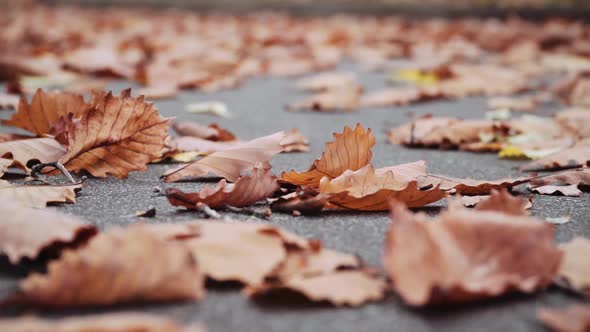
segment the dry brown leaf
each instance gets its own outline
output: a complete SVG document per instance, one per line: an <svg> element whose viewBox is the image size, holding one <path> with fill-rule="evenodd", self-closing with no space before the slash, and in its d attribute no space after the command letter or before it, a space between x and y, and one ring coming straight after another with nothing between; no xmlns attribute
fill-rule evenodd
<svg viewBox="0 0 590 332"><path fill-rule="evenodd" d="M10 318L0 319L0 330L14 332L125 332L203 332L204 330L198 326L194 326L182 327L181 324L172 319L167 318L145 313L124 312L120 313L96 314L56 319L47 319L30 316L23 316L16 318Z"/></svg>
<svg viewBox="0 0 590 332"><path fill-rule="evenodd" d="M147 99L170 99L175 98L179 91L178 87L174 85L154 85L141 88L137 91L138 95L143 95Z"/></svg>
<svg viewBox="0 0 590 332"><path fill-rule="evenodd" d="M542 195L554 195L559 194L564 196L573 197L579 197L583 194L576 184L572 185L547 185L534 187L530 188L531 191Z"/></svg>
<svg viewBox="0 0 590 332"><path fill-rule="evenodd" d="M288 248L287 258L265 279L271 282L285 280L294 277L307 277L330 273L344 269L357 269L361 268L362 264L361 260L356 256L339 252L321 247L321 242L310 242L310 246L306 248Z"/></svg>
<svg viewBox="0 0 590 332"><path fill-rule="evenodd" d="M319 189L320 193L329 194L329 202L340 207L357 210L372 211L381 211L389 209L389 202L394 199L403 203L410 207L416 207L423 206L441 199L447 194L436 186L432 189L422 190L419 189L415 180L409 180L404 177L397 178L394 168L389 168L384 172L375 171L372 165L367 165L356 171L346 171L338 177L331 180L325 176L320 182Z"/></svg>
<svg viewBox="0 0 590 332"><path fill-rule="evenodd" d="M214 123L207 126L202 125L194 122L181 122L173 121L171 127L178 135L183 136L187 136L205 139L211 141L235 141L236 137L229 131L225 129L220 127Z"/></svg>
<svg viewBox="0 0 590 332"><path fill-rule="evenodd" d="M24 304L55 308L89 306L102 306L139 301L158 302L192 300L203 298L203 278L191 253L182 244L168 243L154 235L142 225L123 229L115 228L94 237L86 246L75 251L65 251L59 260L49 263L47 275L35 273L20 282L18 293L8 299L7 303Z"/></svg>
<svg viewBox="0 0 590 332"><path fill-rule="evenodd" d="M66 130L68 141L67 153L58 160L65 165L68 170L75 172L87 171L95 177L105 177L110 174L119 178L126 178L131 171L145 170L148 163L160 157L164 146L164 140L167 135L169 119L161 117L153 105L144 101L143 97L131 98L131 89L126 89L118 97L111 94L94 94L93 99L93 108L81 115L81 119L77 121L70 120L66 125Z"/></svg>
<svg viewBox="0 0 590 332"><path fill-rule="evenodd" d="M587 186L590 185L590 168L580 168L578 169L566 170L558 172L548 174L543 176L533 177L530 181L530 185L537 186L542 186L554 184L555 185L561 185L566 184Z"/></svg>
<svg viewBox="0 0 590 332"><path fill-rule="evenodd" d="M19 95L11 94L4 94L0 93L0 110L3 109L17 109L20 99Z"/></svg>
<svg viewBox="0 0 590 332"><path fill-rule="evenodd" d="M82 223L79 219L48 210L37 210L21 205L16 201L3 198L0 201L0 208L4 215L3 220L0 224L0 252L8 257L9 261L13 264L17 264L24 259L33 260L40 258L49 258L57 254L65 248L76 247L84 243L92 236L97 233L96 227L91 225Z"/></svg>
<svg viewBox="0 0 590 332"><path fill-rule="evenodd" d="M58 160L66 153L66 148L53 138L34 138L32 139L25 139L13 141L9 141L0 143L0 157L7 159L11 159L13 162L13 166L16 166L24 170L28 170L27 166L30 161L37 161L41 163L53 162Z"/></svg>
<svg viewBox="0 0 590 332"><path fill-rule="evenodd" d="M444 98L445 96L438 89L431 87L419 87L411 86L405 87L396 87L373 91L362 95L359 102L360 107L380 107L405 105L422 101L427 101Z"/></svg>
<svg viewBox="0 0 590 332"><path fill-rule="evenodd" d="M494 211L503 213L508 215L523 216L530 214L527 210L532 207L531 201L521 197L512 195L505 189L492 189L489 196L484 200L480 201L474 210L483 211Z"/></svg>
<svg viewBox="0 0 590 332"><path fill-rule="evenodd" d="M509 189L520 184L527 183L530 179L530 177L506 178L495 180L486 180L464 179L455 178L436 175L425 175L427 176L418 177L418 186L422 188L435 185L440 185L440 189L444 191L450 191L464 195L478 195L489 194L493 188L497 190L503 188Z"/></svg>
<svg viewBox="0 0 590 332"><path fill-rule="evenodd" d="M538 102L536 96L527 96L525 97L495 97L487 100L487 104L488 108L493 109L508 109L512 111L521 112L533 112L537 106Z"/></svg>
<svg viewBox="0 0 590 332"><path fill-rule="evenodd" d="M82 184L56 185L14 185L8 182L9 181L0 180L0 198L5 199L10 199L18 202L27 207L40 208L45 208L48 203L75 203L76 199L76 192L82 188Z"/></svg>
<svg viewBox="0 0 590 332"><path fill-rule="evenodd" d="M531 162L519 168L523 171L549 170L573 168L585 166L590 166L590 137L577 143L571 147Z"/></svg>
<svg viewBox="0 0 590 332"><path fill-rule="evenodd" d="M325 301L337 306L359 306L367 302L377 301L382 299L385 295L386 287L386 282L373 273L366 270L342 270L316 275L307 276L299 275L289 278L275 285L269 284L258 286L250 287L246 290L246 294L250 297L257 297L265 295L269 295L275 292L290 291L301 294L311 301L321 302Z"/></svg>
<svg viewBox="0 0 590 332"><path fill-rule="evenodd" d="M574 108L558 111L554 116L554 121L566 129L566 131L573 132L577 137L582 139L590 137L590 110L586 109Z"/></svg>
<svg viewBox="0 0 590 332"><path fill-rule="evenodd" d="M582 294L587 297L590 297L590 260L587 258L590 257L590 240L580 237L576 237L567 243L560 245L560 248L564 253L557 276L556 283L562 286Z"/></svg>
<svg viewBox="0 0 590 332"><path fill-rule="evenodd" d="M371 148L375 145L375 138L370 129L366 130L358 123L354 129L345 126L343 133L333 133L334 140L327 143L324 151L320 159L315 160L309 170L299 173L293 170L287 173L283 172L281 178L283 181L297 185L312 186L318 187L322 177L327 177L330 179L337 177L348 170L355 171L370 163L372 156Z"/></svg>
<svg viewBox="0 0 590 332"><path fill-rule="evenodd" d="M287 153L292 152L306 152L310 151L309 142L303 135L299 129L295 128L285 131L285 138L279 143L283 148L283 152Z"/></svg>
<svg viewBox="0 0 590 332"><path fill-rule="evenodd" d="M585 107L590 107L590 78L584 77L579 79L574 86L568 99L569 104L576 106Z"/></svg>
<svg viewBox="0 0 590 332"><path fill-rule="evenodd" d="M327 72L313 75L313 76L301 78L295 83L297 89L302 90L315 92L336 89L347 86L351 86L355 87L359 85L355 74L351 72Z"/></svg>
<svg viewBox="0 0 590 332"><path fill-rule="evenodd" d="M314 215L319 214L324 207L328 204L329 195L320 193L315 190L304 189L280 197L271 203L271 207L272 211L275 211L307 215Z"/></svg>
<svg viewBox="0 0 590 332"><path fill-rule="evenodd" d="M52 130L52 126L56 125L60 119L67 117L70 114L77 116L89 110L90 105L85 103L83 96L64 92L51 92L47 93L39 88L34 95L30 105L25 98L21 98L17 111L10 120L2 120L3 124L24 129L38 136L49 134L55 134Z"/></svg>
<svg viewBox="0 0 590 332"><path fill-rule="evenodd" d="M337 111L351 111L358 107L359 105L362 87L356 85L345 85L322 92L317 93L304 100L287 105L287 110L293 111L300 110L308 110L324 112Z"/></svg>
<svg viewBox="0 0 590 332"><path fill-rule="evenodd" d="M475 196L461 196L460 199L463 206L468 207L472 207L476 206L483 201L487 200L490 196L491 195L477 195Z"/></svg>
<svg viewBox="0 0 590 332"><path fill-rule="evenodd" d="M226 206L241 207L249 206L272 195L279 187L276 178L270 172L270 164L257 164L252 170L252 174L238 178L234 184L228 184L224 178L213 188L206 185L200 192L194 193L187 193L175 188L170 188L166 190L166 195L170 203L174 206L182 206L191 209L198 209L198 204L201 203L206 205L213 209L222 208Z"/></svg>
<svg viewBox="0 0 590 332"><path fill-rule="evenodd" d="M430 221L424 213L413 214L402 203L395 203L392 207L392 222L387 235L385 253L383 263L392 280L394 288L406 303L412 306L423 306L428 304L446 302L462 302L498 296L511 291L518 291L529 293L548 285L556 274L562 254L553 244L553 226L538 219L526 216L515 216L493 211L476 211L456 208L440 214L436 221ZM526 259L522 259L522 253L526 253Z"/></svg>
<svg viewBox="0 0 590 332"><path fill-rule="evenodd" d="M273 134L242 143L226 150L215 152L197 161L166 171L162 176L166 182L174 182L183 180L189 178L201 178L211 174L227 179L229 181L236 181L242 172L251 168L258 162L262 163L267 162L276 154L280 153L284 148L281 143L285 137L285 132L278 132Z"/></svg>
<svg viewBox="0 0 590 332"><path fill-rule="evenodd" d="M590 328L590 305L573 305L562 309L564 308L556 309L550 309L546 308L542 309L537 312L537 318L547 326L556 332L587 332Z"/></svg>
<svg viewBox="0 0 590 332"><path fill-rule="evenodd" d="M90 47L80 48L64 55L64 61L67 66L81 72L92 73L103 75L129 78L133 76L134 71L131 65L123 62L123 58L118 53L116 49L111 45L105 43L103 44L97 44Z"/></svg>
<svg viewBox="0 0 590 332"><path fill-rule="evenodd" d="M0 143L11 141L13 141L27 139L31 138L30 136L26 135L15 134L9 133L0 133Z"/></svg>

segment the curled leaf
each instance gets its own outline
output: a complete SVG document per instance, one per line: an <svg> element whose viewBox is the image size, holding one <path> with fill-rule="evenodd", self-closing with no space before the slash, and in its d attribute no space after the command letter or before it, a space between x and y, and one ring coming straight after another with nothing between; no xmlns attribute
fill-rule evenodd
<svg viewBox="0 0 590 332"><path fill-rule="evenodd" d="M366 130L358 123L354 129L345 126L343 133L333 133L334 140L327 143L324 151L320 159L315 160L310 169L304 172L300 173L293 170L287 173L282 173L281 180L292 184L318 187L321 178L326 177L330 179L337 177L348 170L355 171L370 163L372 156L371 148L375 145L375 138L370 129Z"/></svg>
<svg viewBox="0 0 590 332"><path fill-rule="evenodd" d="M161 117L153 105L145 102L142 96L136 98L132 97L130 89L122 92L118 97L111 94L97 94L93 95L94 105L88 112L81 114L81 119L77 121L70 120L66 125L68 144L67 152L60 160L68 170L75 172L87 171L95 177L105 177L110 174L120 178L126 178L131 171L145 170L148 163L160 157L164 144L164 140L167 135L169 119Z"/></svg>
<svg viewBox="0 0 590 332"><path fill-rule="evenodd" d="M165 172L163 176L166 182L174 182L189 178L198 178L213 174L225 178L230 181L236 181L242 172L253 167L258 162L267 162L276 154L280 153L284 148L281 144L285 136L285 132L277 132L277 133L259 138L239 144L229 149L213 153L199 160Z"/></svg>
<svg viewBox="0 0 590 332"><path fill-rule="evenodd" d="M229 184L223 178L214 189L206 185L199 193L185 193L180 190L173 188L166 189L166 195L170 203L175 206L183 206L190 209L197 209L197 204L202 203L214 209L221 208L226 206L241 207L249 206L261 200L271 196L279 187L275 177L270 174L270 163L265 165L258 164L253 168L251 176L245 176L238 178L234 184Z"/></svg>
<svg viewBox="0 0 590 332"><path fill-rule="evenodd" d="M204 294L202 277L190 252L180 244L167 243L140 226L136 226L126 229L112 229L95 237L84 247L75 251L65 251L59 260L49 263L47 275L35 273L20 282L18 293L8 299L8 303L33 305L54 308L108 305L119 303L139 301L176 301L200 299Z"/></svg>
<svg viewBox="0 0 590 332"><path fill-rule="evenodd" d="M84 243L92 236L97 233L96 227L83 223L75 217L64 215L48 210L38 210L21 206L18 202L2 198L0 202L0 207L4 215L3 220L0 224L0 252L7 256L11 264L16 264L24 259L35 260L42 257L50 257L69 247L76 247Z"/></svg>
<svg viewBox="0 0 590 332"><path fill-rule="evenodd" d="M462 302L498 296L511 291L518 291L529 293L548 285L556 274L562 254L553 244L554 233L552 225L528 216L515 216L493 211L477 211L456 208L440 214L436 221L429 221L427 216L422 213L413 214L402 203L397 203L392 206L392 222L387 235L385 254L383 259L384 265L392 280L396 291L406 303L412 306L423 306L428 304L444 302ZM522 259L522 253L526 253L526 259Z"/></svg>

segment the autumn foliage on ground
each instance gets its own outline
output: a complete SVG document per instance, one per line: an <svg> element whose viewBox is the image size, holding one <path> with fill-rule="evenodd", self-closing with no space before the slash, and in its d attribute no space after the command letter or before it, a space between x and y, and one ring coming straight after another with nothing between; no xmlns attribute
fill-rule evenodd
<svg viewBox="0 0 590 332"><path fill-rule="evenodd" d="M7 81L7 93L0 95L0 108L16 110L1 123L21 133L0 133L0 209L4 216L0 224L0 251L12 265L40 264L44 271L31 271L20 280L17 291L0 301L1 306L58 310L135 303L206 301L206 289L216 283L239 283L244 297L254 301L274 296L298 295L312 302L352 307L383 300L393 291L406 306L421 307L490 300L511 293L533 294L553 285L587 298L590 294L590 240L579 236L566 243L557 245L554 229L567 220L548 220L529 214L535 195L581 196L590 183L590 27L578 21L554 20L533 23L514 18L503 21L470 19L413 21L409 19L342 16L322 18L297 18L279 14L241 16L123 10L102 11L41 7L10 17L0 13L0 76ZM281 153L308 153L310 143L298 128L276 128L276 132L247 140L218 125L179 121L161 116L154 98L173 98L182 90L214 90L237 87L255 76L292 76L333 69L343 60L354 61L362 69L388 72L388 80L400 83L381 90L366 90L353 72L325 72L296 80L293 87L310 95L286 106L285 111L351 112L369 108L478 96L488 97L489 110L481 120L430 115L411 118L387 131L387 142L411 149L457 149L521 160L521 176L477 180L430 173L423 159L379 167L373 164L375 132L359 123L334 134L319 156L310 156L308 169L273 169L272 158ZM174 164L160 176L165 190L154 190L176 208L195 214L193 222L138 223L101 230L84 220L45 207L49 204L75 203L77 192L88 186L84 177L126 179L131 172L144 171L154 163ZM273 213L320 215L330 212L390 212L392 221L386 234L381 266L368 266L357 255L326 249L322 243L282 229L267 221ZM117 331L199 331L199 326L183 326L175 321L136 314L104 314L85 320L73 317L61 321L22 317L0 321L0 330L26 331L47 325L54 330L85 331L108 322ZM588 304L564 309L542 309L538 318L557 331L586 331L590 325ZM139 92L126 89L117 94L104 89L104 79L121 78L143 85ZM188 111L228 116L227 106L218 102L187 106ZM250 214L265 222L246 223L227 220L226 212ZM212 180L194 193L181 190L176 182ZM534 113L550 101L563 108L549 117ZM435 216L413 210L434 204L444 208ZM525 185L530 195L514 189Z"/></svg>

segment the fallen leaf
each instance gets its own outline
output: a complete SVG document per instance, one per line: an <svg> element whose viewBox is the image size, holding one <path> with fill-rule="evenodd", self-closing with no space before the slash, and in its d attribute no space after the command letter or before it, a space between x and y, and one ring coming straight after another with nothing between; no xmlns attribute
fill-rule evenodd
<svg viewBox="0 0 590 332"><path fill-rule="evenodd" d="M486 200L491 196L489 195L477 195L475 196L461 196L460 199L463 206L468 207L472 207L476 206L481 202Z"/></svg>
<svg viewBox="0 0 590 332"><path fill-rule="evenodd" d="M530 184L534 186L542 186L554 184L555 185L561 185L565 184L572 185L581 185L585 186L590 185L590 168L581 168L577 169L567 170L557 172L542 176L534 177L530 180Z"/></svg>
<svg viewBox="0 0 590 332"><path fill-rule="evenodd" d="M550 170L571 168L575 168L583 166L590 166L590 139L586 139L581 141L580 141L570 148L560 151L532 162L526 164L519 168L523 171Z"/></svg>
<svg viewBox="0 0 590 332"><path fill-rule="evenodd" d="M560 249L565 253L561 262L556 280L556 283L561 286L582 294L587 297L590 297L590 262L588 258L590 254L590 240L582 237L576 237L569 242L561 245L560 244Z"/></svg>
<svg viewBox="0 0 590 332"><path fill-rule="evenodd" d="M385 296L386 285L385 281L371 272L364 270L343 270L318 275L306 276L295 276L287 279L276 285L270 284L264 285L257 287L250 287L245 291L249 297L258 297L271 294L275 292L282 294L283 291L291 291L301 294L311 301L321 302L325 301L337 306L359 306L367 302L371 302L380 300Z"/></svg>
<svg viewBox="0 0 590 332"><path fill-rule="evenodd" d="M547 286L556 274L562 254L553 244L554 231L551 225L532 217L510 215L495 211L476 211L456 208L450 211L442 212L435 221L430 221L424 213L411 213L401 202L392 205L392 221L387 236L383 263L392 280L395 290L409 306L420 306L444 302L462 302L498 296L511 291L518 291L528 293ZM526 253L526 259L522 259L522 253Z"/></svg>
<svg viewBox="0 0 590 332"><path fill-rule="evenodd" d="M547 326L556 332L587 332L590 327L590 305L572 305L568 307L557 309L550 309L546 308L542 309L537 312L537 318Z"/></svg>
<svg viewBox="0 0 590 332"><path fill-rule="evenodd" d="M590 107L590 97L587 96L590 95L590 78L585 77L577 81L572 90L569 96L568 101L571 105L583 107Z"/></svg>
<svg viewBox="0 0 590 332"><path fill-rule="evenodd" d="M279 143L283 148L283 152L287 153L292 152L306 152L310 151L309 142L303 135L299 129L295 128L285 131L285 138Z"/></svg>
<svg viewBox="0 0 590 332"><path fill-rule="evenodd" d="M299 79L295 84L297 89L301 90L314 92L330 90L348 86L352 86L354 87L359 86L355 73L349 72L326 72Z"/></svg>
<svg viewBox="0 0 590 332"><path fill-rule="evenodd" d="M262 137L236 145L226 150L215 152L197 161L166 171L162 176L166 182L174 182L189 178L198 178L213 174L225 178L229 181L236 181L242 172L251 168L258 162L267 162L276 154L280 153L284 148L281 143L285 137L285 132L277 132L277 133Z"/></svg>
<svg viewBox="0 0 590 332"><path fill-rule="evenodd" d="M566 131L573 132L575 136L581 139L590 137L590 112L588 109L574 108L569 108L571 109L562 110L554 114L554 121L566 129Z"/></svg>
<svg viewBox="0 0 590 332"><path fill-rule="evenodd" d="M22 97L20 101L17 112L13 115L11 119L2 121L3 124L24 129L38 136L49 134L55 134L52 130L52 126L56 125L59 120L66 117L70 114L76 116L89 111L90 106L86 103L81 95L62 92L51 92L47 93L40 89L34 94L31 105Z"/></svg>
<svg viewBox="0 0 590 332"><path fill-rule="evenodd" d="M291 111L302 110L308 110L324 112L335 111L351 111L358 107L362 90L361 86L355 85L350 86L346 85L317 93L306 99L287 105L287 110Z"/></svg>
<svg viewBox="0 0 590 332"><path fill-rule="evenodd" d="M574 183L573 185L560 185L562 186L549 185L539 186L530 188L531 191L542 195L551 195L560 194L564 196L573 197L581 197L582 193Z"/></svg>
<svg viewBox="0 0 590 332"><path fill-rule="evenodd" d="M224 178L213 188L206 185L199 193L187 193L175 188L170 188L166 190L166 195L170 203L174 206L182 206L191 209L198 209L198 203L204 204L214 209L223 208L226 206L241 207L249 206L272 195L279 187L276 178L270 172L270 164L255 164L251 176L243 176L237 179L234 184L228 184Z"/></svg>
<svg viewBox="0 0 590 332"><path fill-rule="evenodd" d="M371 91L361 96L359 103L360 107L380 107L405 105L422 101L428 101L437 99L441 99L445 97L440 91L435 88L427 87L422 87L422 88L411 86L407 87L397 87L381 89L382 90Z"/></svg>
<svg viewBox="0 0 590 332"><path fill-rule="evenodd" d="M149 99L170 99L175 97L178 93L178 87L171 85L154 85L141 88L137 91L138 95L142 95Z"/></svg>
<svg viewBox="0 0 590 332"><path fill-rule="evenodd" d="M0 252L8 257L9 261L13 264L17 264L26 258L33 261L43 257L51 257L57 254L65 248L73 248L85 243L91 237L98 232L95 226L84 223L75 217L65 215L49 210L39 210L28 208L17 201L4 198L0 200L0 207L4 215L3 220L0 224Z"/></svg>
<svg viewBox="0 0 590 332"><path fill-rule="evenodd" d="M105 306L114 304L140 301L157 302L195 300L203 297L203 278L192 255L185 247L179 244L165 242L140 225L124 229L115 228L94 237L86 246L75 251L65 251L59 259L49 263L46 275L35 273L30 275L20 282L18 292L8 299L6 303L20 305L24 304L54 308L89 306Z"/></svg>
<svg viewBox="0 0 590 332"><path fill-rule="evenodd" d="M506 178L495 180L486 180L464 179L455 178L436 175L427 175L418 177L418 187L422 188L435 185L439 185L441 190L446 191L450 191L464 195L480 195L489 194L491 190L505 188L509 189L520 184L527 183L530 179L530 177Z"/></svg>
<svg viewBox="0 0 590 332"><path fill-rule="evenodd" d="M28 170L29 162L33 161L43 163L53 162L58 160L66 153L66 148L63 146L53 138L35 138L31 139L25 139L13 141L9 141L0 143L0 157L12 160L14 165L24 170Z"/></svg>
<svg viewBox="0 0 590 332"><path fill-rule="evenodd" d="M15 185L3 180L0 180L0 197L4 199L10 199L19 202L23 205L35 208L45 208L48 203L75 203L76 199L76 191L82 189L82 184L56 185Z"/></svg>
<svg viewBox="0 0 590 332"><path fill-rule="evenodd" d="M477 205L475 210L482 211L491 211L500 212L504 214L518 216L525 216L529 214L527 210L532 207L531 201L519 196L513 196L508 190L504 189L496 190L498 189L491 189L489 197L481 201Z"/></svg>
<svg viewBox="0 0 590 332"><path fill-rule="evenodd" d="M438 186L425 190L420 190L415 179L409 181L404 177L397 178L395 169L389 168L384 172L375 171L372 165L367 165L356 171L352 171L348 170L338 177L331 180L325 176L320 182L319 189L320 193L329 194L329 202L340 207L357 210L372 211L380 211L389 209L389 202L394 199L403 203L410 207L416 207L423 206L441 199L446 195L444 191L440 190Z"/></svg>
<svg viewBox="0 0 590 332"><path fill-rule="evenodd" d="M304 189L280 197L271 203L271 207L272 211L275 211L291 213L300 213L304 215L318 215L324 207L328 204L329 195L320 193L315 190L308 190Z"/></svg>
<svg viewBox="0 0 590 332"><path fill-rule="evenodd" d="M221 102L211 101L209 102L204 102L194 103L186 105L185 109L187 112L200 114L201 113L206 113L217 116L225 118L231 118L232 116L227 106Z"/></svg>
<svg viewBox="0 0 590 332"><path fill-rule="evenodd" d="M4 171L10 167L13 163L13 160L10 159L0 158L0 178L4 175Z"/></svg>
<svg viewBox="0 0 590 332"><path fill-rule="evenodd" d="M522 112L534 112L538 104L537 99L533 96L527 96L525 97L495 97L487 100L487 104L488 108L493 109L508 109L513 111Z"/></svg>
<svg viewBox="0 0 590 332"><path fill-rule="evenodd" d="M201 332L205 331L198 326L183 327L177 321L164 317L143 313L125 312L121 313L96 314L55 319L40 318L33 316L23 316L15 318L10 318L0 319L0 330L4 331L19 332L54 332L58 331L63 332L132 332L136 331L147 332Z"/></svg>
<svg viewBox="0 0 590 332"><path fill-rule="evenodd" d="M67 152L59 160L69 170L75 172L87 171L95 177L105 177L110 174L119 178L126 178L129 172L147 170L146 164L160 157L164 144L164 140L167 135L169 119L161 117L153 105L144 101L143 97L131 97L131 91L127 88L118 97L111 94L94 94L95 106L85 113L81 114L81 118L78 122L70 120L66 125L68 144Z"/></svg>
<svg viewBox="0 0 590 332"><path fill-rule="evenodd" d="M171 127L178 135L183 136L188 136L205 139L211 141L233 141L237 138L229 131L225 129L220 127L214 123L207 126L201 125L197 123L193 122L181 122L173 121Z"/></svg>
<svg viewBox="0 0 590 332"><path fill-rule="evenodd" d="M321 178L326 177L330 179L337 177L348 170L355 171L370 163L372 156L371 148L375 145L375 138L370 129L366 130L358 123L353 130L346 125L342 133L333 133L334 140L327 143L324 151L320 159L315 160L311 167L307 171L300 173L293 170L287 173L283 172L281 176L281 180L292 184L308 186L319 186Z"/></svg>

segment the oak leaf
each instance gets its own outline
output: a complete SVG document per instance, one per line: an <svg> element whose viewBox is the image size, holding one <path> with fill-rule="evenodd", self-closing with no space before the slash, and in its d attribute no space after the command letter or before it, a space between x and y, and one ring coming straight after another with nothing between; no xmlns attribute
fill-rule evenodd
<svg viewBox="0 0 590 332"><path fill-rule="evenodd" d="M197 209L198 203L202 203L214 209L221 208L226 206L241 207L249 206L261 200L271 196L279 187L276 178L270 174L270 164L264 164L266 165L258 164L252 169L252 174L238 178L234 184L228 184L224 178L213 188L206 185L199 193L186 193L178 189L170 188L166 190L166 195L170 203L174 206L183 206L190 209Z"/></svg>
<svg viewBox="0 0 590 332"><path fill-rule="evenodd" d="M87 171L95 177L105 177L110 174L119 178L126 178L131 171L146 170L146 164L160 157L164 144L164 140L167 135L169 119L161 117L153 105L144 101L143 97L132 98L128 88L118 96L102 93L93 95L93 107L87 112L82 114L79 121L69 121L66 125L66 130L68 141L67 153L58 160L65 165L68 170L75 172Z"/></svg>
<svg viewBox="0 0 590 332"><path fill-rule="evenodd" d="M580 237L576 237L567 243L560 245L560 249L564 252L564 255L560 265L557 278L556 283L562 286L582 294L587 297L590 297L590 262L588 258L590 254L590 240Z"/></svg>
<svg viewBox="0 0 590 332"><path fill-rule="evenodd" d="M334 140L327 143L324 151L320 159L315 160L311 167L307 171L300 173L293 170L287 173L282 173L281 180L292 184L308 186L319 186L321 178L326 177L330 179L337 177L348 170L355 171L370 163L372 156L371 148L375 145L375 138L370 129L366 130L358 123L354 129L345 126L343 133L333 133Z"/></svg>
<svg viewBox="0 0 590 332"><path fill-rule="evenodd" d="M65 251L59 260L49 263L46 276L35 272L20 282L18 292L8 299L6 303L23 304L54 308L89 306L104 306L119 303L142 301L176 301L200 299L204 295L202 276L193 257L185 247L179 244L164 242L141 225L123 229L113 229L95 236L86 246L75 251Z"/></svg>
<svg viewBox="0 0 590 332"><path fill-rule="evenodd" d="M70 114L76 116L89 111L90 105L85 102L83 96L64 92L51 92L47 93L39 88L34 95L30 105L23 96L21 98L17 112L13 115L11 119L2 121L3 124L24 129L38 136L49 134L55 134L51 128L57 124L59 120L66 117Z"/></svg>
<svg viewBox="0 0 590 332"><path fill-rule="evenodd" d="M235 146L226 150L215 152L199 160L165 172L162 177L168 182L174 182L189 178L198 178L213 174L225 178L229 181L236 181L242 172L253 167L258 162L267 162L276 154L280 153L284 148L281 143L285 136L285 132L278 132L274 134L258 138Z"/></svg>
<svg viewBox="0 0 590 332"><path fill-rule="evenodd" d="M553 226L535 218L526 216L516 216L494 211L476 211L456 208L440 214L436 221L430 221L424 213L413 214L402 203L394 203L392 207L392 222L387 235L383 263L392 280L396 291L408 305L417 306L445 302L462 302L498 296L511 291L518 291L529 293L547 286L556 274L562 254L553 244ZM526 259L522 259L522 253L526 253Z"/></svg>
<svg viewBox="0 0 590 332"><path fill-rule="evenodd" d="M76 199L76 192L82 188L82 183L63 185L15 185L4 180L0 180L0 198L13 200L18 202L27 207L40 208L45 208L48 203L75 203Z"/></svg>
<svg viewBox="0 0 590 332"><path fill-rule="evenodd" d="M4 319L0 319L0 330L4 331L19 332L54 332L58 331L63 332L134 332L138 331L145 332L204 332L199 326L194 326L182 327L179 323L172 319L167 318L145 313L124 312L124 313L95 314L57 319L52 319L40 318L32 316L23 316L16 318Z"/></svg>
<svg viewBox="0 0 590 332"><path fill-rule="evenodd" d="M3 220L0 224L0 252L7 256L11 264L17 264L24 259L33 260L40 258L47 258L57 254L65 248L76 247L84 243L92 236L97 233L96 227L84 223L76 218L48 210L38 210L26 207L13 200L2 198L0 202L0 207L4 215Z"/></svg>

